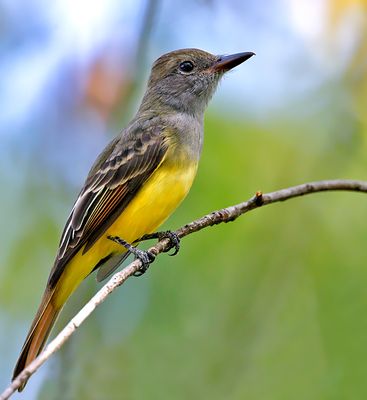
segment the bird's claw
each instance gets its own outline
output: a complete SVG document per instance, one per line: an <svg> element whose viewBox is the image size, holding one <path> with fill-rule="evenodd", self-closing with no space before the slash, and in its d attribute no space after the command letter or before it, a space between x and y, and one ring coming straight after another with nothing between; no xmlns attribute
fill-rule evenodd
<svg viewBox="0 0 367 400"><path fill-rule="evenodd" d="M170 231L164 231L160 232L156 232L148 234L145 235L138 239L137 242L147 240L156 239L161 240L166 239L166 238L170 240L170 245L168 249L164 252L167 252L173 248L175 249L173 253L168 255L172 256L176 255L179 252L180 248L180 239L178 235L174 232Z"/></svg>
<svg viewBox="0 0 367 400"><path fill-rule="evenodd" d="M138 271L136 271L133 275L133 276L138 277L143 275L148 269L150 265L155 259L155 255L149 251L145 251L135 248L135 253L134 251L135 258L140 260L142 264Z"/></svg>
<svg viewBox="0 0 367 400"><path fill-rule="evenodd" d="M171 248L175 248L174 249L173 253L169 254L169 256L174 256L179 252L180 248L180 239L178 235L174 232L170 231L165 231L167 232L162 232L162 234L160 238L159 239L161 240L165 238L167 238L171 241L170 242L171 247L165 252L168 252Z"/></svg>
<svg viewBox="0 0 367 400"><path fill-rule="evenodd" d="M133 246L129 243L123 239L117 236L108 236L108 239L113 241L121 245L122 246L135 256L135 258L140 260L142 264L138 271L137 271L132 275L135 276L140 276L144 274L147 270L152 262L155 260L155 256L152 252L146 251L141 250L136 247Z"/></svg>

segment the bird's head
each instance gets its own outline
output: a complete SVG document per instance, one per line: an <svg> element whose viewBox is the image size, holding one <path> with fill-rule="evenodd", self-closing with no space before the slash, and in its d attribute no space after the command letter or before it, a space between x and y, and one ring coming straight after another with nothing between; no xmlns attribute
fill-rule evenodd
<svg viewBox="0 0 367 400"><path fill-rule="evenodd" d="M255 54L251 52L247 52L224 56L217 56L198 49L181 49L163 55L156 60L153 65L148 84L148 88L143 100L142 106L145 110L150 109L162 108L162 111L172 109L181 112L186 112L195 115L202 115L208 102L212 96L220 79L226 72L245 61Z"/></svg>

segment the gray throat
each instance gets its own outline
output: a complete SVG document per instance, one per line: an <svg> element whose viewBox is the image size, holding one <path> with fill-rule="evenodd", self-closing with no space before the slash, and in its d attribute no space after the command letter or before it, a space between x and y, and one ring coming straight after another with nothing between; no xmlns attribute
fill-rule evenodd
<svg viewBox="0 0 367 400"><path fill-rule="evenodd" d="M164 120L167 121L167 126L171 126L175 135L174 139L180 144L180 147L185 148L191 160L198 160L200 157L202 149L204 136L204 130L203 123L204 117L203 113L200 117L184 112L175 112L164 116Z"/></svg>

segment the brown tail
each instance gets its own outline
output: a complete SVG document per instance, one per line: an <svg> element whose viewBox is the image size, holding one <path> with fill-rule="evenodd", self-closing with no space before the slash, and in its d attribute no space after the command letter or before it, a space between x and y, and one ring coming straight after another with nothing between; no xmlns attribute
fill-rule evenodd
<svg viewBox="0 0 367 400"><path fill-rule="evenodd" d="M60 308L56 308L52 302L52 292L46 292L42 300L41 304L33 321L32 325L22 348L21 353L16 364L13 374L13 379L29 364L39 355L43 348L58 315L60 311ZM25 388L26 382L17 390L21 391Z"/></svg>

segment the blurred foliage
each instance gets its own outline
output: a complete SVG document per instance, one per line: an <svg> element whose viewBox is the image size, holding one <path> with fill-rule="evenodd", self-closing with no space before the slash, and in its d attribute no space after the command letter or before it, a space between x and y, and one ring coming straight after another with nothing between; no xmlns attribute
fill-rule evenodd
<svg viewBox="0 0 367 400"><path fill-rule="evenodd" d="M249 213L233 223L217 226L184 238L179 256L171 258L163 254L144 277L131 279L100 306L59 353L35 374L22 395L24 399L185 399L189 398L220 399L365 399L367 395L365 372L367 321L365 226L367 203L364 195L356 193L321 193L269 206ZM104 63L97 57L90 67L88 75L79 77L85 84L81 99L64 94L54 104L45 123L29 121L33 150L25 154L22 139L7 147L0 160L1 207L0 276L0 384L5 386L44 287L63 225L90 161L107 140L106 132L118 132L121 123L109 119L117 113L131 84L129 73L118 75L113 67L109 78L108 57L102 51ZM204 149L197 179L188 197L163 228L174 229L213 210L246 200L258 190L266 192L312 180L339 178L366 179L367 88L366 69L366 24L361 24L361 30L342 73L325 80L315 89L304 93L295 101L289 100L285 113L265 113L260 121L251 119L245 109L236 114L227 108L225 102L212 104L206 117ZM328 25L321 38L330 49L332 40L337 45L341 19L355 7L360 7L360 17L365 21L365 1L328 1ZM56 333L100 287L92 277L84 282L65 307L56 327ZM59 163L77 177L72 181L58 169ZM248 64L235 74L245 74ZM68 159L62 160L63 151L68 152ZM110 79L122 86L114 88ZM231 81L231 75L219 90ZM245 85L235 90L247 91ZM44 136L38 134L44 128Z"/></svg>

